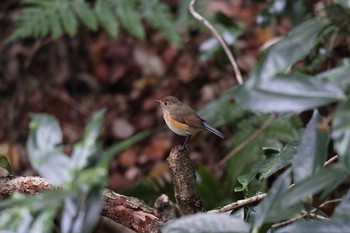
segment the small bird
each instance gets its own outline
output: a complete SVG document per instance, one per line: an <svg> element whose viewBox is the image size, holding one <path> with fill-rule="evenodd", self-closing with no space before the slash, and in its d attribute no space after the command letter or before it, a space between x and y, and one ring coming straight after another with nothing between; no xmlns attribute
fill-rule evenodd
<svg viewBox="0 0 350 233"><path fill-rule="evenodd" d="M168 96L156 101L159 102L162 109L164 119L167 125L172 131L178 135L182 136L186 136L186 139L183 145L183 148L186 148L189 140L192 135L201 130L205 129L223 139L224 139L224 135L219 131L210 125L203 119L189 106L180 101L179 99L173 96Z"/></svg>

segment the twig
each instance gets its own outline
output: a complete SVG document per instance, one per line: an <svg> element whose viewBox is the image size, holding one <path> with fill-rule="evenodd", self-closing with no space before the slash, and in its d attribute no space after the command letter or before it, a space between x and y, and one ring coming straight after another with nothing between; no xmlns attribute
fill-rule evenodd
<svg viewBox="0 0 350 233"><path fill-rule="evenodd" d="M189 4L189 10L193 17L197 19L199 21L206 27L210 30L210 32L214 35L221 45L225 52L234 70L235 75L238 83L242 86L243 82L242 76L234 57L220 33L215 29L211 23L210 23L194 9L194 5L196 4L196 0L192 0Z"/></svg>
<svg viewBox="0 0 350 233"><path fill-rule="evenodd" d="M213 210L207 212L209 213L220 213L230 211L246 205L249 204L260 201L261 200L266 196L266 193L261 193L256 195L255 195L251 197L234 202L222 207L217 208L219 209L215 209Z"/></svg>
<svg viewBox="0 0 350 233"><path fill-rule="evenodd" d="M273 115L272 113L269 117L259 129L257 130L241 143L236 147L228 154L222 159L219 161L218 166L223 166L228 160L245 147L250 143L257 137L271 124L275 117L274 113Z"/></svg>
<svg viewBox="0 0 350 233"><path fill-rule="evenodd" d="M257 202L263 199L266 195L266 193L261 193L248 198L244 199L234 202L222 207L221 207L207 212L216 213L225 212L233 210L251 203ZM292 219L290 219L280 223L274 224L278 227L284 225L286 225L299 219L305 216L302 214ZM341 201L343 199L335 199L333 200L329 200L322 203L318 208L321 208L326 205L332 203ZM335 161L338 157L339 156L335 155L324 163L324 167ZM308 213L311 213L317 210L316 208L312 210ZM295 183L291 184L289 188L293 188L294 184Z"/></svg>
<svg viewBox="0 0 350 233"><path fill-rule="evenodd" d="M283 226L288 225L305 217L306 215L307 217L307 213L302 213L304 214L301 214L293 218L277 223L272 225L271 228L272 229L278 228Z"/></svg>
<svg viewBox="0 0 350 233"><path fill-rule="evenodd" d="M334 156L328 160L324 163L324 167L325 167L332 163L336 160L338 159L338 155L336 155Z"/></svg>

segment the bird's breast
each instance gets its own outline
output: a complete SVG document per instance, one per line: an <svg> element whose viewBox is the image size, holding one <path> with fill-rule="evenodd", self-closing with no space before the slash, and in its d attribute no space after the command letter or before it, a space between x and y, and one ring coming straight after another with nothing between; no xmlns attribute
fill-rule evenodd
<svg viewBox="0 0 350 233"><path fill-rule="evenodd" d="M168 112L164 112L164 119L168 127L175 133L181 136L188 136L193 134L193 129L189 126L183 123L177 121L172 118Z"/></svg>

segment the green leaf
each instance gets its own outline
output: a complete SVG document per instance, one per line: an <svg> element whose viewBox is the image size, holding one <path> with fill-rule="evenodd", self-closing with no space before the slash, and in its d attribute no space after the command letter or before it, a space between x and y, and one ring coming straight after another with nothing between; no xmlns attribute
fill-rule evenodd
<svg viewBox="0 0 350 233"><path fill-rule="evenodd" d="M263 112L277 112L302 111L318 107L326 104L345 99L345 96L342 90L330 81L318 79L314 77L300 74L293 73L286 75L278 75L274 78L260 81L256 70L254 70L253 74L245 84L237 87L233 93L238 102L242 104L251 110Z"/></svg>
<svg viewBox="0 0 350 233"><path fill-rule="evenodd" d="M320 221L314 220L316 221L300 221L289 225L285 227L281 228L276 231L276 233L328 233L343 233L348 232L350 228L350 224L348 220L348 222L329 221Z"/></svg>
<svg viewBox="0 0 350 233"><path fill-rule="evenodd" d="M282 204L282 208L286 208L292 206L301 201L305 198L309 196L324 190L330 191L335 188L334 183L338 185L347 178L348 172L346 168L338 167L340 168L329 168L321 170L317 173L297 183L283 196L281 204Z"/></svg>
<svg viewBox="0 0 350 233"><path fill-rule="evenodd" d="M294 181L297 182L302 180L316 173L323 168L325 160L326 162L329 140L329 133L324 129L318 127L322 122L322 118L319 114L317 110L315 110L312 117L307 126L301 138L299 147L298 152L294 158L292 164L293 169Z"/></svg>
<svg viewBox="0 0 350 233"><path fill-rule="evenodd" d="M32 233L37 232L48 233L52 232L53 224L56 214L60 207L60 203L65 193L57 190L44 192L41 195L29 196L22 194L17 193L12 195L9 199L3 200L0 204L0 231L4 229L4 232L13 232Z"/></svg>
<svg viewBox="0 0 350 233"><path fill-rule="evenodd" d="M60 145L62 142L62 133L60 129L59 125L56 119L50 115L42 114L31 114L32 120L30 124L30 129L31 129L27 143L27 149L29 154L29 158L32 165L39 173L43 177L55 183L62 183L70 179L68 171L71 165L70 160L62 151Z"/></svg>
<svg viewBox="0 0 350 233"><path fill-rule="evenodd" d="M343 77L347 77L350 72L350 67L348 66L340 66L342 67L337 67L333 69L317 74L316 78L318 79L330 81L332 83L336 85L340 88L345 91L350 84L350 80L349 78L345 78Z"/></svg>
<svg viewBox="0 0 350 233"><path fill-rule="evenodd" d="M238 87L232 93L239 103L254 111L269 112L301 111L321 106L336 101L346 99L342 89L329 80L292 72L288 74L284 74L289 67L307 55L316 44L322 31L329 26L330 22L326 20L313 19L306 22L294 29L288 36L269 48L259 65L253 71L249 79L245 84Z"/></svg>
<svg viewBox="0 0 350 233"><path fill-rule="evenodd" d="M6 169L11 175L12 173L13 172L10 164L6 156L5 156L1 154L0 155L0 167Z"/></svg>
<svg viewBox="0 0 350 233"><path fill-rule="evenodd" d="M98 27L98 25L96 17L93 11L88 3L83 0L76 0L72 2L72 7L73 5L74 10L83 24L93 31L96 31Z"/></svg>
<svg viewBox="0 0 350 233"><path fill-rule="evenodd" d="M258 166L259 181L260 180L267 178L276 172L290 164L293 157L296 153L298 148L296 142L292 142L288 144L280 151L272 156L266 158L266 160L262 162L262 164ZM263 153L266 155L266 152Z"/></svg>
<svg viewBox="0 0 350 233"><path fill-rule="evenodd" d="M92 231L98 222L101 210L103 197L101 188L94 188L88 192L82 193L74 194L65 198L64 208L63 209L61 221L61 229L62 233L78 233L82 232L87 233Z"/></svg>
<svg viewBox="0 0 350 233"><path fill-rule="evenodd" d="M246 174L242 175L238 177L238 181L245 187L257 176L260 182L267 178L279 170L289 165L293 157L297 151L297 145L294 141L286 145L281 151L275 148L263 148L264 155L266 156L265 160L254 166L250 172Z"/></svg>
<svg viewBox="0 0 350 233"><path fill-rule="evenodd" d="M276 74L283 72L291 65L295 64L298 61L310 53L310 50L317 44L320 35L323 30L330 25L330 21L326 19L313 19L305 22L301 24L297 27L292 30L289 35L272 46L266 51L265 55L262 60L259 64L258 72L259 80L264 81L271 79L276 76Z"/></svg>
<svg viewBox="0 0 350 233"><path fill-rule="evenodd" d="M118 35L119 26L117 21L111 9L111 5L105 0L98 0L95 5L95 12L97 16L98 19L103 27L107 32L110 36L115 37Z"/></svg>
<svg viewBox="0 0 350 233"><path fill-rule="evenodd" d="M249 224L238 218L233 218L226 214L202 213L197 213L197 214L186 216L172 221L166 224L162 230L163 233L189 233L193 232L200 233L214 232L217 233L246 233L250 232L250 228Z"/></svg>
<svg viewBox="0 0 350 233"><path fill-rule="evenodd" d="M210 101L204 108L199 111L199 115L204 119L214 126L217 127L234 121L244 116L247 112L247 111L242 108L242 106L232 100L230 96L228 94L224 94L224 95L217 99Z"/></svg>
<svg viewBox="0 0 350 233"><path fill-rule="evenodd" d="M338 3L340 4L344 7L346 8L350 8L350 1L348 0L340 0L336 2L340 2Z"/></svg>
<svg viewBox="0 0 350 233"><path fill-rule="evenodd" d="M144 28L141 21L141 16L136 7L135 0L117 0L119 1L115 1L116 13L119 18L120 21L124 28L131 34L140 39L144 39L145 37L145 33Z"/></svg>
<svg viewBox="0 0 350 233"><path fill-rule="evenodd" d="M280 221L291 217L297 215L300 211L301 207L300 205L296 205L290 208L282 207L283 198L291 183L290 176L290 169L287 169L282 175L281 174L273 184L266 196L259 204L256 209L254 220L254 229L259 229L265 222L269 222Z"/></svg>
<svg viewBox="0 0 350 233"><path fill-rule="evenodd" d="M334 141L335 148L339 154L340 158L341 161L349 167L350 165L350 101L345 101L347 102L339 103L336 110L334 119L332 123L332 133L331 135Z"/></svg>
<svg viewBox="0 0 350 233"><path fill-rule="evenodd" d="M337 206L332 217L332 219L341 221L348 222L350 221L350 188L347 193L342 199L341 203Z"/></svg>
<svg viewBox="0 0 350 233"><path fill-rule="evenodd" d="M77 32L78 24L76 17L72 9L71 5L67 2L68 3L62 3L61 7L59 8L59 12L63 26L68 35L71 37L75 36Z"/></svg>
<svg viewBox="0 0 350 233"><path fill-rule="evenodd" d="M54 39L58 39L62 34L63 33L62 28L61 22L59 17L56 16L57 11L56 13L55 9L48 9L47 12L47 19L50 26L50 31L53 38Z"/></svg>
<svg viewBox="0 0 350 233"><path fill-rule="evenodd" d="M197 188L200 195L205 208L206 209L212 209L218 206L219 205L223 205L228 204L228 200L227 194L223 188L219 180L208 170L203 166L199 166L198 171L198 175ZM214 193L213 190L217 190Z"/></svg>
<svg viewBox="0 0 350 233"><path fill-rule="evenodd" d="M172 14L171 13L169 6L158 0L150 0L146 1L140 1L141 8L142 12L142 14L149 23L154 27L162 31L166 39L175 43L179 46L181 44L181 40L180 36L176 30L176 26L174 23L174 18Z"/></svg>
<svg viewBox="0 0 350 233"><path fill-rule="evenodd" d="M95 156L99 148L98 138L102 125L104 117L105 111L106 110L102 110L94 114L94 115L87 126L85 131L84 138L80 141L74 145L74 148L71 156L73 165L74 168L79 170L90 165L89 162L92 163L91 159ZM97 156L100 157L100 155Z"/></svg>

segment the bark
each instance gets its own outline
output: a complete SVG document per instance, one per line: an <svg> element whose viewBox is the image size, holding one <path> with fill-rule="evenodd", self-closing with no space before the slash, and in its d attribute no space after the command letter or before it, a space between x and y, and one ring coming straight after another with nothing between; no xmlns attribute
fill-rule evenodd
<svg viewBox="0 0 350 233"><path fill-rule="evenodd" d="M204 211L203 205L201 201L200 197L196 188L196 180L195 171L187 149L180 146L175 146L171 151L166 161L171 171L173 179L173 183L175 192L175 198L178 205L183 215L187 215L196 213Z"/></svg>

